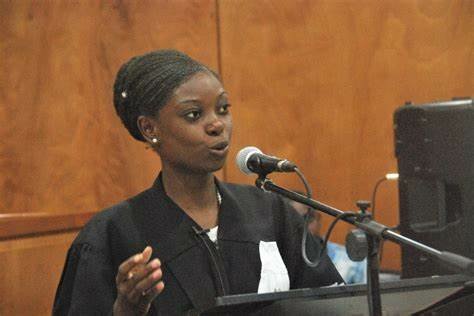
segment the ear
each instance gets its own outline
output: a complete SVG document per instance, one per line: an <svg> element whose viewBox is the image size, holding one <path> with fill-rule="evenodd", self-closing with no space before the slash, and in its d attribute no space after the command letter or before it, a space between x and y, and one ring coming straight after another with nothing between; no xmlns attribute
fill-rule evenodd
<svg viewBox="0 0 474 316"><path fill-rule="evenodd" d="M142 115L137 118L137 124L140 131L143 136L148 143L153 144L153 139L159 139L159 132L158 125L155 119L151 117Z"/></svg>

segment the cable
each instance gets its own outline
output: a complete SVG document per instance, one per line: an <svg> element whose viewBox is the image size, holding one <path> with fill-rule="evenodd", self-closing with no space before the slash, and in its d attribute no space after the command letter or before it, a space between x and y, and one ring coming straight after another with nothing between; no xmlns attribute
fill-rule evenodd
<svg viewBox="0 0 474 316"><path fill-rule="evenodd" d="M371 211L372 215L372 219L376 220L375 219L375 217L376 207L375 209L376 203L376 196L377 190L380 184L385 181L388 180L398 180L400 174L396 173L389 173L384 176L384 177L379 179L376 183L373 190L371 202L372 207ZM379 259L381 263L383 256L384 240L381 240L379 247ZM398 230L399 226L400 225L397 225L393 227L390 227L391 230Z"/></svg>
<svg viewBox="0 0 474 316"><path fill-rule="evenodd" d="M376 201L376 196L377 190L380 184L386 180L398 180L399 176L399 174L397 173L387 173L384 177L379 179L376 183L373 190L371 203L372 207L372 218L375 219L375 213L376 207L375 209Z"/></svg>
<svg viewBox="0 0 474 316"><path fill-rule="evenodd" d="M338 215L331 224L323 240L323 243L318 256L313 262L308 258L306 250L306 244L308 232L308 225L311 218L311 214L314 210L308 206L308 211L304 217L304 224L302 241L301 248L303 258L305 262L308 266L313 268L318 266L321 261L320 259L325 252L327 247L327 243L332 232L337 222L343 218L357 216L357 214L352 212L348 212ZM297 168L295 168L295 171L302 181L305 187L307 194L308 198L312 198L312 191L305 178L301 171Z"/></svg>
<svg viewBox="0 0 474 316"><path fill-rule="evenodd" d="M323 252L321 251L315 261L311 261L308 257L306 251L306 244L308 232L308 226L311 218L311 214L314 210L310 207L308 207L308 210L304 216L304 221L303 234L302 239L301 248L303 259L308 266L313 268L319 265L321 256ZM312 198L312 190L302 172L297 168L295 168L295 171L305 186L306 194L307 198Z"/></svg>
<svg viewBox="0 0 474 316"><path fill-rule="evenodd" d="M308 198L312 198L313 193L311 188L308 183L303 173L297 168L294 168L295 171L302 181L305 187L306 193Z"/></svg>
<svg viewBox="0 0 474 316"><path fill-rule="evenodd" d="M332 232L332 231L339 220L349 217L355 217L359 215L353 212L344 212L346 213L339 214L333 221L328 229L328 230L323 241L323 250L325 250L327 246L327 243Z"/></svg>
<svg viewBox="0 0 474 316"><path fill-rule="evenodd" d="M386 180L388 179L384 176L384 177L379 179L376 183L373 190L371 201L372 209L371 208L372 214L373 219L375 219L375 213L376 207L375 209L376 196L377 190L380 184Z"/></svg>
<svg viewBox="0 0 474 316"><path fill-rule="evenodd" d="M203 235L207 234L206 230L200 230L194 226L192 226L196 237L201 240L202 243L205 247L210 258L212 263L211 268L212 272L214 276L214 281L220 283L216 284L217 296L224 296L227 294L226 285L225 287L226 282L224 281L225 275L221 270L218 261L220 261L216 257L213 251L209 245L206 239ZM217 251L216 248L217 255L219 255Z"/></svg>

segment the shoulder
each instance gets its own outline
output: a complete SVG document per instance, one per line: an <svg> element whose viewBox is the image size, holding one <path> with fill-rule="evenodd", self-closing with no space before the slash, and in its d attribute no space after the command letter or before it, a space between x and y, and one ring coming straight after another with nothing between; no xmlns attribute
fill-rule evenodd
<svg viewBox="0 0 474 316"><path fill-rule="evenodd" d="M107 243L107 238L119 227L127 224L130 220L131 215L136 204L145 203L149 190L146 190L128 199L100 211L94 215L82 229L72 244L89 244L99 246L102 244Z"/></svg>
<svg viewBox="0 0 474 316"><path fill-rule="evenodd" d="M242 184L229 183L225 182L220 182L220 187L225 189L231 196L237 199L241 203L280 203L281 198L274 193L264 191L254 186Z"/></svg>
<svg viewBox="0 0 474 316"><path fill-rule="evenodd" d="M230 183L220 183L221 186L231 198L235 200L239 207L247 211L256 213L257 218L263 218L275 220L277 224L289 225L292 227L300 227L302 222L302 218L290 205L287 199L275 193L262 190L254 186Z"/></svg>

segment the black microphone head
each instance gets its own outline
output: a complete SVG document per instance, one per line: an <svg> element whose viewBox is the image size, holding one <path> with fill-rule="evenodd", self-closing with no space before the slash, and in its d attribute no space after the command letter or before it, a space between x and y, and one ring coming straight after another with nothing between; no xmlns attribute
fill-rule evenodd
<svg viewBox="0 0 474 316"><path fill-rule="evenodd" d="M256 147L252 146L248 146L240 150L236 156L236 163L238 167L243 173L248 174L252 174L252 171L248 168L247 164L248 160L251 155L256 153L258 154L262 154L261 150L260 150Z"/></svg>

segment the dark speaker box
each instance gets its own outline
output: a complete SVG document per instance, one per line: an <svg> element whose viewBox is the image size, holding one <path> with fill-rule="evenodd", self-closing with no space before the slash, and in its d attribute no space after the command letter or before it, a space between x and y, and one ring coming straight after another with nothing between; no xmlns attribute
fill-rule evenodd
<svg viewBox="0 0 474 316"><path fill-rule="evenodd" d="M394 115L395 151L398 162L399 178L400 227L401 234L439 250L445 250L469 257L474 259L474 108L472 99L458 100L417 105L408 104L398 109ZM402 246L402 277L406 278L448 274L453 273L433 258L410 247Z"/></svg>

